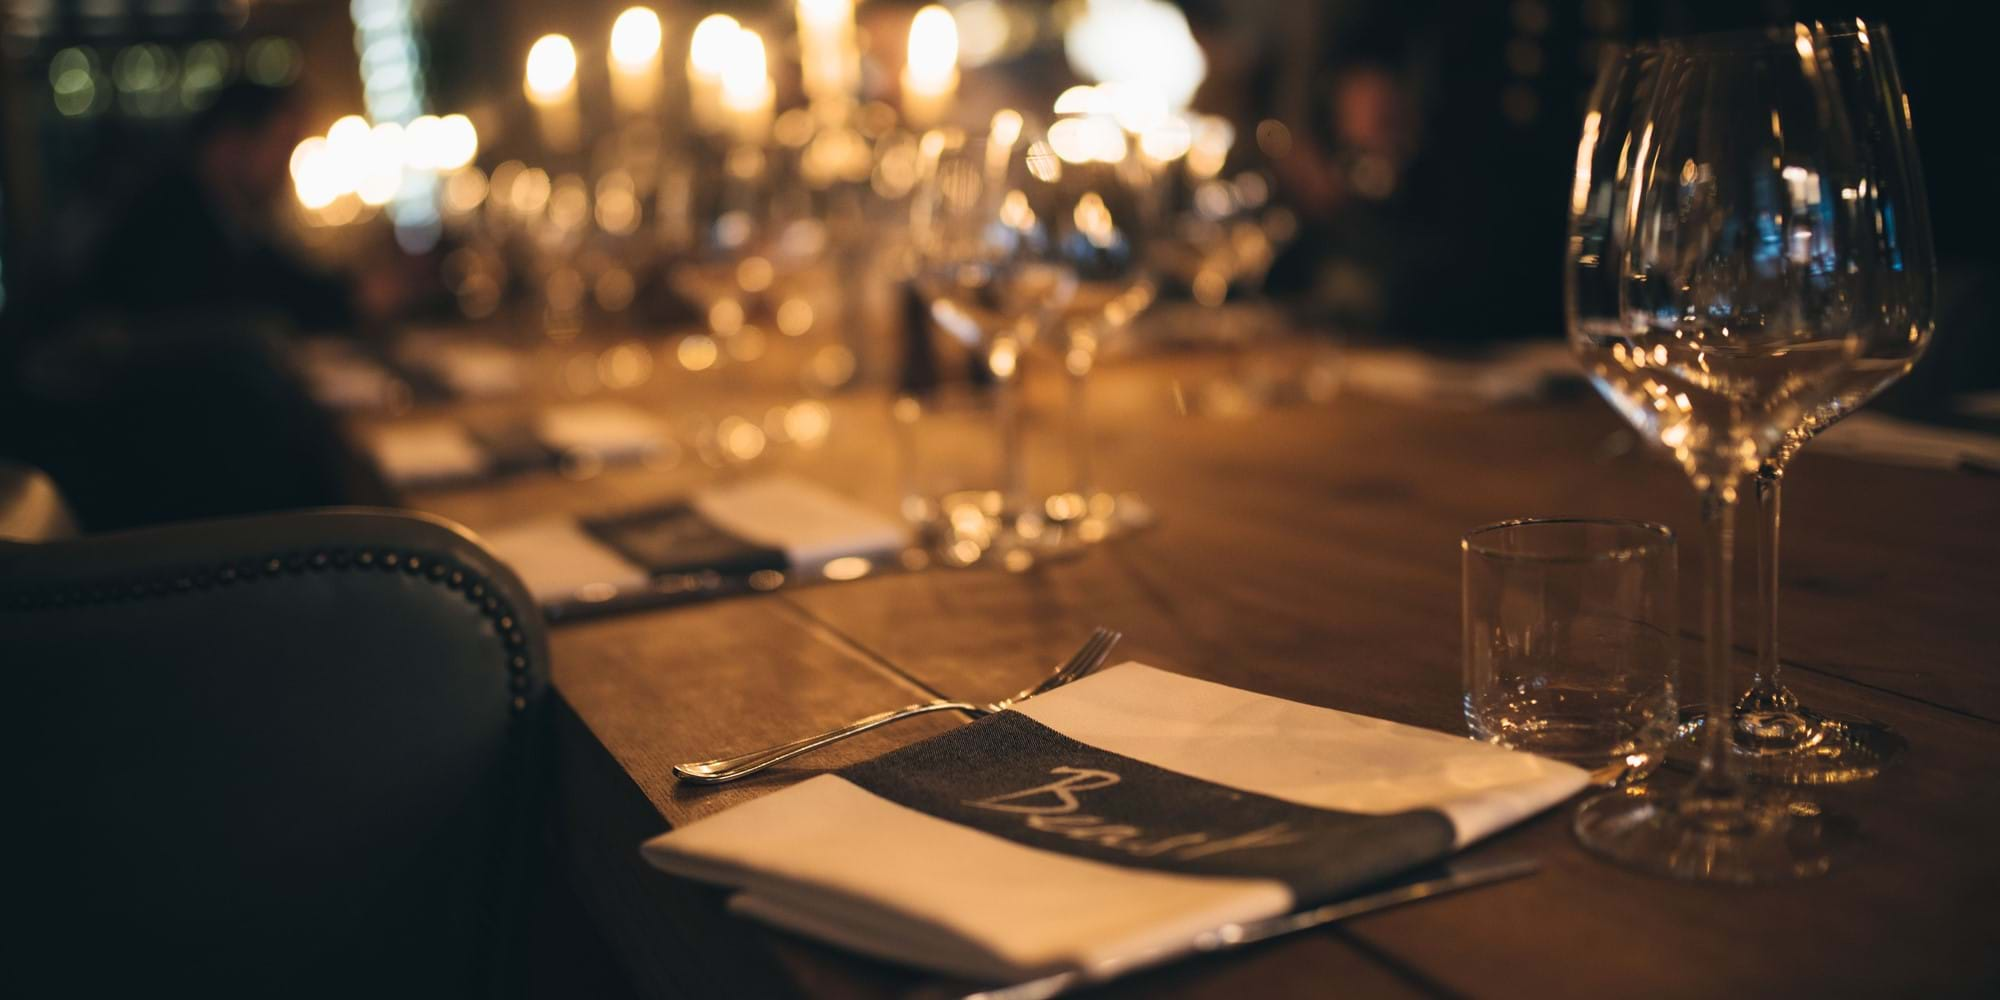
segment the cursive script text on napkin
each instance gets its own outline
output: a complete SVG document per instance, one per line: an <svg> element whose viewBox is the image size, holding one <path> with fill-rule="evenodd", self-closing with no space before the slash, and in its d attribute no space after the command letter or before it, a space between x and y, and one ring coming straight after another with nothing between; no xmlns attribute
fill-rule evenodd
<svg viewBox="0 0 2000 1000"><path fill-rule="evenodd" d="M1212 831L1190 831L1157 836L1138 826L1080 812L1081 794L1118 784L1123 779L1113 771L1064 765L1049 769L1058 779L1038 786L962 803L975 808L1019 815L1027 828L1130 853L1134 857L1167 857L1179 860L1192 860L1236 851L1289 845L1305 839L1283 821L1243 833L1228 834Z"/></svg>

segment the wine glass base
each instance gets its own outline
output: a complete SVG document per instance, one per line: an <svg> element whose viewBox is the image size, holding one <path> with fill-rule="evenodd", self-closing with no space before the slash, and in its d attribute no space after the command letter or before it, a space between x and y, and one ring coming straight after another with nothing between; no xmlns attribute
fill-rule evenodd
<svg viewBox="0 0 2000 1000"><path fill-rule="evenodd" d="M1153 510L1139 495L1130 492L1118 493L1098 492L1086 497L1076 493L1057 494L1044 501L1045 518L1040 526L1040 545L1057 549L1082 547L1131 534L1151 526L1157 520Z"/></svg>
<svg viewBox="0 0 2000 1000"><path fill-rule="evenodd" d="M1740 712L1736 716L1731 751L1739 772L1754 782L1785 785L1820 785L1843 784L1874 778L1907 747L1907 740L1885 725L1864 720L1831 718L1803 709L1792 710ZM1685 712L1676 736L1674 756L1690 761L1699 757L1705 714L1697 708Z"/></svg>
<svg viewBox="0 0 2000 1000"><path fill-rule="evenodd" d="M1785 881L1823 874L1832 864L1831 829L1816 805L1747 789L1739 795L1708 797L1637 786L1601 795L1582 804L1573 822L1574 833L1585 848L1616 863L1650 874L1676 879L1746 885Z"/></svg>
<svg viewBox="0 0 2000 1000"><path fill-rule="evenodd" d="M1017 512L1006 509L998 491L964 491L941 497L937 516L922 526L923 547L940 565L957 568L996 568L1011 572L1026 572L1043 563L1079 556L1084 547L1038 511Z"/></svg>

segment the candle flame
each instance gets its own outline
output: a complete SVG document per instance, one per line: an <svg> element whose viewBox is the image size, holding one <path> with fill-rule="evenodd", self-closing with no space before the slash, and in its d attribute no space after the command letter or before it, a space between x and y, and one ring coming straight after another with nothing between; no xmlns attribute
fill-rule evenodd
<svg viewBox="0 0 2000 1000"><path fill-rule="evenodd" d="M526 62L525 86L528 96L539 103L561 99L570 93L574 85L576 69L576 53L573 45L567 37L558 33L541 36L530 48Z"/></svg>
<svg viewBox="0 0 2000 1000"><path fill-rule="evenodd" d="M733 17L721 14L712 14L701 20L696 26L690 38L689 59L691 67L704 76L712 78L720 77L735 51L736 37L743 29Z"/></svg>
<svg viewBox="0 0 2000 1000"><path fill-rule="evenodd" d="M753 110L761 107L768 101L770 86L767 74L766 51L762 38L753 30L740 28L731 39L730 53L721 68L722 103L731 110Z"/></svg>
<svg viewBox="0 0 2000 1000"><path fill-rule="evenodd" d="M956 23L948 11L934 3L919 10L912 21L908 38L907 71L910 83L925 91L940 91L951 85L955 77L958 55L958 39Z"/></svg>
<svg viewBox="0 0 2000 1000"><path fill-rule="evenodd" d="M610 37L610 55L613 62L623 70L642 70L658 56L662 42L662 27L658 15L649 8L635 6L625 10L614 20Z"/></svg>

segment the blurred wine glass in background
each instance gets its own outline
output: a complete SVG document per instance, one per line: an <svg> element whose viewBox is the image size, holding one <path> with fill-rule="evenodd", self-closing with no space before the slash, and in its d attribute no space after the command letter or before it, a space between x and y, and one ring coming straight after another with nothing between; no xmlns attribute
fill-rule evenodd
<svg viewBox="0 0 2000 1000"><path fill-rule="evenodd" d="M1158 289L1147 247L1161 218L1159 168L1146 160L1112 114L1102 108L1066 106L1069 95L1055 105L1059 113L1070 111L1050 126L1046 139L1056 161L1050 165L1047 194L1056 213L1052 254L1075 278L1075 291L1040 342L1044 353L1065 375L1067 404L1063 424L1067 465L1064 486L1041 500L1052 533L1067 544L1096 542L1122 528L1141 525L1151 517L1137 495L1101 490L1094 471L1095 436L1088 389L1091 374L1104 348L1127 336L1135 319L1151 305Z"/></svg>
<svg viewBox="0 0 2000 1000"><path fill-rule="evenodd" d="M1266 280L1280 252L1298 235L1298 219L1281 197L1272 163L1290 150L1290 129L1272 118L1261 121L1246 136L1224 117L1191 113L1185 117L1185 138L1156 133L1144 138L1155 154L1180 154L1161 167L1166 215L1151 245L1151 255L1162 276L1186 294L1189 303L1161 317L1160 336L1174 343L1222 350L1232 359L1227 373L1201 386L1195 405L1204 412L1239 413L1274 404L1301 393L1287 383L1314 374L1284 362L1280 368L1258 363L1264 351L1289 332L1289 320L1264 295Z"/></svg>
<svg viewBox="0 0 2000 1000"><path fill-rule="evenodd" d="M905 512L925 530L942 558L957 564L995 563L1016 571L1032 565L1045 544L1046 517L1028 495L1023 447L1022 374L1028 352L1074 299L1079 279L1062 245L1074 236L1075 201L1061 184L1066 166L1044 137L1017 113L1002 111L984 136L969 137L955 130L934 130L924 137L924 179L911 203L916 285L934 335L917 339L923 348L906 361L905 390L897 397L895 415L905 442ZM926 480L925 459L910 443L929 409L949 405L941 387L955 381L963 396L990 404L991 438L986 447L958 447L989 457L984 481L951 482L942 493Z"/></svg>

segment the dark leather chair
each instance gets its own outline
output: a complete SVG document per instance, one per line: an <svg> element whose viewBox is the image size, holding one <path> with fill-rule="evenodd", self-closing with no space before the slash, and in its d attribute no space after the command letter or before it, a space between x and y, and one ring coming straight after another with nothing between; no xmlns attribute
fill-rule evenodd
<svg viewBox="0 0 2000 1000"><path fill-rule="evenodd" d="M32 926L12 941L8 984L38 987L16 995L458 996L507 994L522 951L519 905L535 884L545 775L542 705L548 685L546 634L523 585L463 530L439 518L356 508L194 523L109 535L27 543L0 539L0 638L17 795L8 813L18 834L9 906Z"/></svg>

